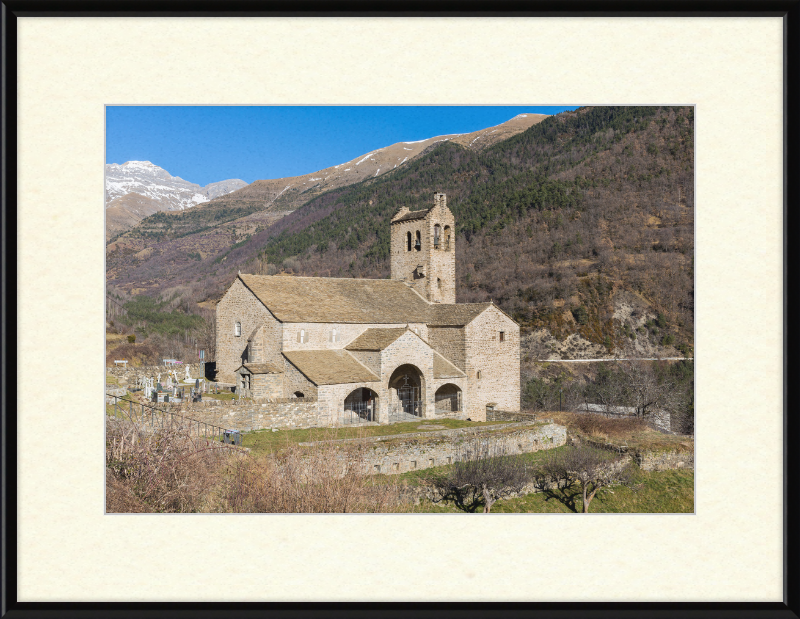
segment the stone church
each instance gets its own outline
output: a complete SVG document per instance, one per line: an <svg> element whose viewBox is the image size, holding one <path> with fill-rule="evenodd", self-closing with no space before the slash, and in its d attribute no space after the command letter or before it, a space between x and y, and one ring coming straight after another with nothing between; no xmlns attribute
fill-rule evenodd
<svg viewBox="0 0 800 619"><path fill-rule="evenodd" d="M443 416L484 420L487 405L510 411L520 410L520 336L518 324L493 303L455 303L455 258L456 246L454 218L446 203L446 194L435 193L432 208L413 212L404 207L391 219L391 279L371 279L238 275L216 307L217 351L217 381L235 383L240 394L258 399L312 398L331 411L351 411L365 419L386 423L416 417L432 418Z"/></svg>

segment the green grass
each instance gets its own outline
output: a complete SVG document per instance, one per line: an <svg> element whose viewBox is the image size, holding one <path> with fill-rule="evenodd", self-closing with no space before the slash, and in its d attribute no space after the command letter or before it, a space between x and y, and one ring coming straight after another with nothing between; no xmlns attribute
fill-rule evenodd
<svg viewBox="0 0 800 619"><path fill-rule="evenodd" d="M420 426L432 425L443 426L447 429L493 425L499 425L510 422L471 422L459 420L447 419L443 420L431 420L384 425L346 428L318 428L272 431L268 429L250 432L243 435L242 446L250 448L254 453L267 453L276 451L292 443L353 438L362 438L378 436L389 436L397 434L420 432Z"/></svg>
<svg viewBox="0 0 800 619"><path fill-rule="evenodd" d="M692 513L694 509L694 474L693 470L642 471L637 468L634 479L635 484L632 488L620 486L600 490L590 505L590 513ZM522 497L497 501L492 508L492 513L575 513L556 497L549 498L543 493L534 493ZM414 511L429 513L463 513L452 502L432 503L428 501L421 501ZM575 495L574 503L579 513L582 509L581 488L577 487L570 491Z"/></svg>

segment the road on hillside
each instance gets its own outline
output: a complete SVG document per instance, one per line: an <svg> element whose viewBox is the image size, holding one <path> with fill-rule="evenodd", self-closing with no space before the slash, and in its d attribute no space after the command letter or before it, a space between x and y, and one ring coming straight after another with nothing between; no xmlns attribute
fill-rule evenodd
<svg viewBox="0 0 800 619"><path fill-rule="evenodd" d="M673 360L693 360L693 358L677 357L663 357L659 358L610 358L588 359L548 359L536 360L542 362L598 362L621 361L650 361Z"/></svg>

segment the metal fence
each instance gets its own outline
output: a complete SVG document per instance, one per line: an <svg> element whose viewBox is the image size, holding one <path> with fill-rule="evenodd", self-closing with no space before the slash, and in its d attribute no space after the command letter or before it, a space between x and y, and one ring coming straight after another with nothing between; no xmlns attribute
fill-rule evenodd
<svg viewBox="0 0 800 619"><path fill-rule="evenodd" d="M172 429L184 429L191 435L223 439L230 430L216 425L186 417L178 414L111 394L107 394L107 398L114 398L114 409L113 416L127 420L136 424L146 431L154 432ZM111 415L111 411L107 411L107 415Z"/></svg>
<svg viewBox="0 0 800 619"><path fill-rule="evenodd" d="M462 412L462 406L461 393L460 391L456 393L446 394L439 394L435 395L435 409L437 413L441 413Z"/></svg>
<svg viewBox="0 0 800 619"><path fill-rule="evenodd" d="M342 424L348 424L377 421L374 401L361 402L346 402L342 417Z"/></svg>

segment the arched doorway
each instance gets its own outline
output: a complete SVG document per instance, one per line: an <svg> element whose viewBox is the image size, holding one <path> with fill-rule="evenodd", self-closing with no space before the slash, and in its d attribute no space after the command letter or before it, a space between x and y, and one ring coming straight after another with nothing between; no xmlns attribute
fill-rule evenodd
<svg viewBox="0 0 800 619"><path fill-rule="evenodd" d="M389 412L390 421L409 421L415 418L424 416L425 389L424 378L420 370L411 364L404 364L395 369L390 378L388 385L391 397Z"/></svg>
<svg viewBox="0 0 800 619"><path fill-rule="evenodd" d="M368 388L360 387L354 390L345 398L344 403L345 417L344 422L373 421L377 421L378 396L376 392Z"/></svg>
<svg viewBox="0 0 800 619"><path fill-rule="evenodd" d="M462 391L456 384L448 383L439 387L435 393L435 409L437 413L445 413L458 412L462 411Z"/></svg>

